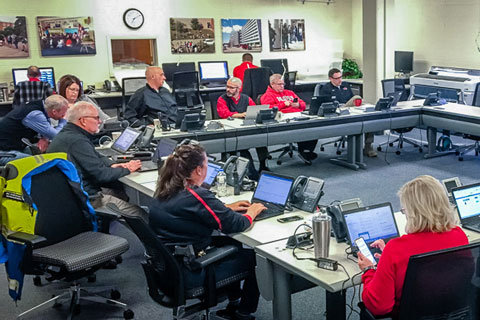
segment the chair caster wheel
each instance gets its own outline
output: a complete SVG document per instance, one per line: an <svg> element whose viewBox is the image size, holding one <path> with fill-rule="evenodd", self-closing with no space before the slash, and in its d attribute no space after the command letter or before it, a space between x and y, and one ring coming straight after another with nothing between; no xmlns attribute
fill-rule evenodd
<svg viewBox="0 0 480 320"><path fill-rule="evenodd" d="M320 150L321 151L323 152L325 150L324 147L321 147Z"/></svg>
<svg viewBox="0 0 480 320"><path fill-rule="evenodd" d="M134 317L134 312L132 310L128 309L124 311L123 315L124 319L133 319Z"/></svg>
<svg viewBox="0 0 480 320"><path fill-rule="evenodd" d="M422 153L423 152L423 148L419 148L419 152Z"/></svg>
<svg viewBox="0 0 480 320"><path fill-rule="evenodd" d="M459 161L463 161L464 160L463 157L459 157L458 160Z"/></svg>
<svg viewBox="0 0 480 320"><path fill-rule="evenodd" d="M334 147L337 147L337 143L334 143Z"/></svg>
<svg viewBox="0 0 480 320"><path fill-rule="evenodd" d="M382 151L382 147L378 146L377 149L377 151Z"/></svg>
<svg viewBox="0 0 480 320"><path fill-rule="evenodd" d="M458 156L460 155L460 153L457 149L457 151L455 151L455 155Z"/></svg>
<svg viewBox="0 0 480 320"><path fill-rule="evenodd" d="M336 151L337 156L338 155L341 155L341 151L337 150L339 151Z"/></svg>
<svg viewBox="0 0 480 320"><path fill-rule="evenodd" d="M393 143L389 143L389 146L392 147L395 145Z"/></svg>
<svg viewBox="0 0 480 320"><path fill-rule="evenodd" d="M35 276L33 279L33 284L38 287L42 286L41 277L39 276Z"/></svg>
<svg viewBox="0 0 480 320"><path fill-rule="evenodd" d="M272 160L273 159L271 155L268 155L267 158L268 160Z"/></svg>
<svg viewBox="0 0 480 320"><path fill-rule="evenodd" d="M96 276L97 275L93 274L89 276L88 277L87 279L89 283L93 283L96 282Z"/></svg>
<svg viewBox="0 0 480 320"><path fill-rule="evenodd" d="M110 293L110 295L111 299L115 300L119 300L121 298L121 294L118 290L112 289Z"/></svg>
<svg viewBox="0 0 480 320"><path fill-rule="evenodd" d="M122 256L119 256L115 257L115 260L117 264L121 264L123 261L123 257Z"/></svg>
<svg viewBox="0 0 480 320"><path fill-rule="evenodd" d="M281 165L282 163L282 161L281 160L277 160L276 164L277 162L277 165Z"/></svg>
<svg viewBox="0 0 480 320"><path fill-rule="evenodd" d="M400 155L402 153L399 151L394 152L397 154L395 155Z"/></svg>
<svg viewBox="0 0 480 320"><path fill-rule="evenodd" d="M293 156L293 152L288 152L288 154L290 157L291 159Z"/></svg>

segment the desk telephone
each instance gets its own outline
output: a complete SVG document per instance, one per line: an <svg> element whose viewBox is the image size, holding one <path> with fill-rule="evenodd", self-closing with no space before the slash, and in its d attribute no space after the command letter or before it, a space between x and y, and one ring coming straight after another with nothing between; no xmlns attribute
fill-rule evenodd
<svg viewBox="0 0 480 320"><path fill-rule="evenodd" d="M104 85L103 86L106 92L116 91L120 91L120 87L117 81L115 80L108 80L108 79L104 81Z"/></svg>
<svg viewBox="0 0 480 320"><path fill-rule="evenodd" d="M350 210L359 208L363 206L362 201L358 198L348 199L350 200L338 201L334 201L333 203L326 207L326 212L331 218L332 230L336 239L338 243L346 241L347 237L347 232L343 216L343 212Z"/></svg>
<svg viewBox="0 0 480 320"><path fill-rule="evenodd" d="M324 180L314 177L298 176L295 181L292 188L292 192L290 198L290 204L298 209L313 213L316 209L318 203L321 197L324 193L322 189L324 185Z"/></svg>
<svg viewBox="0 0 480 320"><path fill-rule="evenodd" d="M236 169L238 176L238 183L241 184L247 172L248 167L250 160L246 158L235 156L231 156L226 160L224 167L224 171L227 177L227 184L234 187L234 173Z"/></svg>
<svg viewBox="0 0 480 320"><path fill-rule="evenodd" d="M155 128L151 126L146 126L143 131L141 135L138 138L136 147L141 150L141 149L145 149L151 147L151 143L155 130Z"/></svg>

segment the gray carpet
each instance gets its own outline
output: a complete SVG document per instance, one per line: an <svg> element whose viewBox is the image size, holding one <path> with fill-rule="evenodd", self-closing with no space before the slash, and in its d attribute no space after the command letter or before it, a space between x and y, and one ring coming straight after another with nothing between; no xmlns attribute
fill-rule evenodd
<svg viewBox="0 0 480 320"><path fill-rule="evenodd" d="M287 157L281 166L277 166L275 161L269 161L270 168L276 172L296 176L301 174L315 176L325 179L324 196L321 200L321 204L327 204L334 200L339 200L360 197L365 205L388 201L392 203L394 210L399 210L400 206L396 193L402 184L418 175L429 174L439 179L458 176L463 184L478 182L480 177L480 158L470 155L465 157L465 161L461 162L453 155L425 160L422 154L410 146L406 146L400 155L396 155L391 147L386 153L380 152L378 158L366 158L367 170L354 171L331 164L327 161L335 154L335 148L331 145L326 147L325 152L319 152L319 143L317 150L319 156L312 166L305 166L295 155L291 160ZM130 231L120 225L115 228L114 233L127 238L132 248L124 255L124 262L115 270L102 270L98 272L96 285L115 285L122 293L121 300L127 303L135 313L135 319L171 319L171 310L161 307L151 300L146 290L146 282L139 262L142 258L143 250L137 239ZM23 296L17 307L7 294L7 284L4 268L0 266L0 307L2 319L13 319L21 312L49 298L65 285L56 283L41 287L33 286L31 277L26 276ZM325 310L325 293L323 289L315 288L296 294L292 296L293 319L323 319ZM77 319L122 319L122 312L117 308L89 303L84 303ZM67 304L58 309L47 308L25 319L64 319L67 311ZM272 320L271 303L261 298L259 308L255 316L260 320ZM388 136L376 136L375 145L386 140ZM407 135L420 140L419 130L415 131ZM349 304L353 294L350 288L347 299ZM354 312L349 319L359 319ZM469 142L461 139L454 139L465 144ZM353 305L357 305L358 290Z"/></svg>

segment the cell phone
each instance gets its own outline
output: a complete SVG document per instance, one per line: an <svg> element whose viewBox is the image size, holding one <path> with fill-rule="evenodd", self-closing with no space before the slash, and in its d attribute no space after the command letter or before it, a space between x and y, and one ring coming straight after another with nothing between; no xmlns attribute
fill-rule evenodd
<svg viewBox="0 0 480 320"><path fill-rule="evenodd" d="M355 240L355 243L360 252L366 257L374 264L372 265L376 265L377 263L373 255L365 241L364 238L360 237Z"/></svg>
<svg viewBox="0 0 480 320"><path fill-rule="evenodd" d="M291 222L296 221L302 220L304 219L300 216L288 216L290 217L278 218L277 220L278 222L283 223Z"/></svg>
<svg viewBox="0 0 480 320"><path fill-rule="evenodd" d="M294 104L296 102L298 102L298 98L294 98L293 100Z"/></svg>

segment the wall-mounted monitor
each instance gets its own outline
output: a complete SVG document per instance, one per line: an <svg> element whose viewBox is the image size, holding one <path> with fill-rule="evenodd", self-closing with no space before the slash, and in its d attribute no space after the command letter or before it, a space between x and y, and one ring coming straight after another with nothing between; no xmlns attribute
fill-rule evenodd
<svg viewBox="0 0 480 320"><path fill-rule="evenodd" d="M54 71L54 67L40 67L39 70L41 74L40 79L41 81L49 83L53 90L56 90ZM14 84L15 85L19 82L23 81L27 81L29 80L27 75L28 69L29 68L16 68L12 69L12 76Z"/></svg>
<svg viewBox="0 0 480 320"><path fill-rule="evenodd" d="M210 61L208 62L198 62L198 67L200 79L200 83L203 85L208 85L213 83L219 85L224 85L229 78L228 65L227 61Z"/></svg>
<svg viewBox="0 0 480 320"><path fill-rule="evenodd" d="M395 51L394 56L394 66L395 72L409 73L413 71L414 52L406 51Z"/></svg>
<svg viewBox="0 0 480 320"><path fill-rule="evenodd" d="M262 59L261 61L260 59L261 67L267 67L271 69L273 73L278 74L284 75L284 73L288 72L288 60L286 59Z"/></svg>

